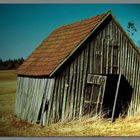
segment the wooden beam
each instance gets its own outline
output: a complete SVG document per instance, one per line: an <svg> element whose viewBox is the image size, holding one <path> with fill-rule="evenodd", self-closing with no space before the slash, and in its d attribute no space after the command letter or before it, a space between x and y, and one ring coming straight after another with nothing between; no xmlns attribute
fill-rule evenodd
<svg viewBox="0 0 140 140"><path fill-rule="evenodd" d="M116 106L118 94L120 83L121 78L121 74L120 72L117 84L116 93L114 103L112 115L111 122L115 121L114 120L114 118Z"/></svg>

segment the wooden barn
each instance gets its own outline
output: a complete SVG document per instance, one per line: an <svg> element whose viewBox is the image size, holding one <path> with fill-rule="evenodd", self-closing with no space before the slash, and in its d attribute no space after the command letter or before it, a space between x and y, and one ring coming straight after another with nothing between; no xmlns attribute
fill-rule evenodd
<svg viewBox="0 0 140 140"><path fill-rule="evenodd" d="M77 22L63 26L53 31L27 59L17 70L18 77L17 80L16 103L15 110L17 117L32 123L39 123L42 125L49 125L49 124L70 119L79 118L85 115L90 117L105 114L113 120L120 115L124 116L128 115L133 116L140 111L140 54L138 49L121 26L113 16L111 11Z"/></svg>

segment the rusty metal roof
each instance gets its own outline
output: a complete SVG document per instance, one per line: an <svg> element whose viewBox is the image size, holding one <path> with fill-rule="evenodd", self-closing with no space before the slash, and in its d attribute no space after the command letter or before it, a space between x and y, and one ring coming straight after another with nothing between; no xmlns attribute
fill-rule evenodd
<svg viewBox="0 0 140 140"><path fill-rule="evenodd" d="M23 75L34 76L48 76L52 73L62 65L63 65L65 59L66 60L71 55L73 51L75 51L78 46L80 46L81 42L82 42L86 39L89 34L93 32L95 28L97 28L102 21L110 14L108 11L107 13L99 15L77 22L71 24L65 25L53 31L41 44L27 59L17 70L17 74Z"/></svg>

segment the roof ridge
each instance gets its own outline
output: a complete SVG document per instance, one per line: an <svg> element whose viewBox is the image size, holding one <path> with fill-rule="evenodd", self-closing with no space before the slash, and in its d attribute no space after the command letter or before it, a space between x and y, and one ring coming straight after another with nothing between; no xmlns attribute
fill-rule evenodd
<svg viewBox="0 0 140 140"><path fill-rule="evenodd" d="M51 34L56 31L60 29L61 28L67 27L73 25L77 23L82 23L80 22L88 21L96 17L98 17L102 15L105 15L113 13L111 12L113 11L109 10L108 11L101 14L100 14L86 18L84 18L78 21L76 21L69 23L64 24L59 26L51 32ZM46 41L46 38L45 39Z"/></svg>
<svg viewBox="0 0 140 140"><path fill-rule="evenodd" d="M95 16L90 16L92 17L82 19L78 21L75 21L71 23L65 24L64 25L59 27L59 28L64 27L75 24L75 23L79 23L90 20L96 17L106 14L105 12L104 14L100 14Z"/></svg>
<svg viewBox="0 0 140 140"><path fill-rule="evenodd" d="M96 15L79 21L64 25L55 29L48 37L44 39L40 45L32 52L31 56L27 58L25 62L18 68L18 74L25 75L38 76L45 75L52 76L63 63L70 57L92 33L108 16L109 14L110 16L111 11L107 11L106 13ZM77 30L75 30L75 27L81 27L82 25L82 28L80 28ZM62 31L65 33L60 34L60 31ZM70 28L70 32L66 30ZM93 26L92 24L90 25L91 22L93 22ZM67 33L69 34L64 34ZM30 69L31 66L31 71ZM67 40L66 38L67 36Z"/></svg>
<svg viewBox="0 0 140 140"><path fill-rule="evenodd" d="M90 20L94 18L99 16L104 15L111 13L113 12L110 10L104 13L93 16L86 18L80 19L82 20L72 22L70 23L64 24L61 26L57 28L57 29L68 26L72 25L76 23L79 23Z"/></svg>

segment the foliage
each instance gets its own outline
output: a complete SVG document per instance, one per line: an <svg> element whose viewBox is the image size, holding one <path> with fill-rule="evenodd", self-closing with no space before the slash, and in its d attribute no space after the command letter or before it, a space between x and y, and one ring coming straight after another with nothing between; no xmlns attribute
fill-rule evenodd
<svg viewBox="0 0 140 140"><path fill-rule="evenodd" d="M137 33L137 29L136 29L134 21L129 21L127 27L127 31L133 36L136 31Z"/></svg>
<svg viewBox="0 0 140 140"><path fill-rule="evenodd" d="M129 21L127 25L127 30L129 34L131 37L135 35L134 34L138 31L137 30L135 26L135 22L133 21ZM138 48L140 48L140 40L137 41ZM133 40L134 40L134 39L133 38Z"/></svg>
<svg viewBox="0 0 140 140"><path fill-rule="evenodd" d="M15 59L11 60L13 59L5 60L5 61L0 58L0 70L9 70L18 68L23 62L25 60L22 58Z"/></svg>

